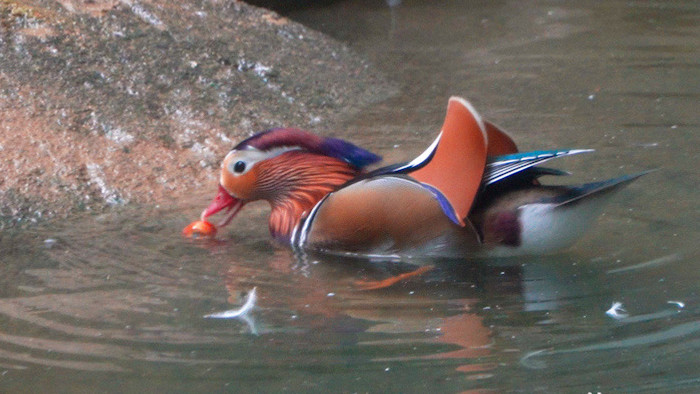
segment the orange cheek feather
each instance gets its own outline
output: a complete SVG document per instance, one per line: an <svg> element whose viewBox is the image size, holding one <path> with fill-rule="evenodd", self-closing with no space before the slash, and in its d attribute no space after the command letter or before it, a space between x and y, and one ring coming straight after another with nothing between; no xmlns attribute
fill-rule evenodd
<svg viewBox="0 0 700 394"><path fill-rule="evenodd" d="M234 197L238 199L245 200L251 199L254 195L254 191L256 176L255 171L250 171L243 175L235 176L224 170L221 177L221 185Z"/></svg>
<svg viewBox="0 0 700 394"><path fill-rule="evenodd" d="M216 235L217 229L215 225L207 221L200 220L196 220L191 223L183 229L183 236L190 238L194 238L207 237L212 238Z"/></svg>

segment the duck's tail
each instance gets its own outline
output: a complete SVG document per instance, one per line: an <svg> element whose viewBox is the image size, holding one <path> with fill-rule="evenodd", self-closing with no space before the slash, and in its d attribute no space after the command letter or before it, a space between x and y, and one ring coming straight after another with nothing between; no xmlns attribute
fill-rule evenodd
<svg viewBox="0 0 700 394"><path fill-rule="evenodd" d="M565 188L565 192L548 200L520 207L519 214L522 225L521 246L527 254L537 254L546 253L567 248L583 235L601 213L605 204L613 194L640 177L652 171L646 171L635 174L627 175L604 181Z"/></svg>
<svg viewBox="0 0 700 394"><path fill-rule="evenodd" d="M556 206L563 208L569 207L590 200L605 199L640 177L656 170L654 169L632 174L626 175L603 181L589 183L578 186L571 187L569 192L557 197Z"/></svg>

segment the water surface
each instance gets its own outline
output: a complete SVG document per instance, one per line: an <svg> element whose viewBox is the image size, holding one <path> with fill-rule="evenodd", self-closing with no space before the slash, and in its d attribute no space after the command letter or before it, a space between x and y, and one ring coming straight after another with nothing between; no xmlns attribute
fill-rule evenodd
<svg viewBox="0 0 700 394"><path fill-rule="evenodd" d="M347 42L370 58L401 86L399 95L359 114L328 134L346 137L385 156L388 162L408 159L422 151L436 135L449 95L466 96L484 116L510 131L522 149L595 148L597 153L562 160L555 164L575 173L567 182L584 182L652 168L660 170L641 178L615 197L591 233L565 253L551 256L477 262L447 261L425 276L383 290L363 291L356 282L380 279L408 268L400 264L343 260L321 256L295 255L268 242L265 204L252 205L212 242L193 242L179 238L180 229L198 214L214 193L156 208L122 208L101 216L88 214L23 231L1 233L0 320L0 385L4 391L211 391L457 392L479 390L527 392L700 391L700 288L697 148L700 128L700 7L697 2L547 2L406 1L393 7L378 1L347 1L289 16ZM243 292L257 288L258 303L248 319L212 320L202 316L242 305ZM605 313L618 301L626 312Z"/></svg>

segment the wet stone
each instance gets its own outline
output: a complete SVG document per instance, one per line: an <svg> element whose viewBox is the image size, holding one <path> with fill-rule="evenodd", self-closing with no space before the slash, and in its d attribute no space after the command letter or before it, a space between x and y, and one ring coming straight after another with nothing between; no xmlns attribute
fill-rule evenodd
<svg viewBox="0 0 700 394"><path fill-rule="evenodd" d="M285 126L308 128L322 133L359 110L394 93L392 86L360 57L340 43L272 12L239 2L97 1L64 0L60 1L0 1L0 110L5 114L0 121L0 143L5 157L0 166L5 176L0 186L0 211L4 224L22 222L34 211L63 214L85 209L100 210L116 204L173 202L187 196L193 190L214 184L219 159L230 149L232 141L267 128Z"/></svg>

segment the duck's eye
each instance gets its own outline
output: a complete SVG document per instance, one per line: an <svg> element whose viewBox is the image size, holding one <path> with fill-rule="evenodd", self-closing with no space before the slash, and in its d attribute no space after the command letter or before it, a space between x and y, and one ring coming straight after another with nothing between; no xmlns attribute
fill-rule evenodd
<svg viewBox="0 0 700 394"><path fill-rule="evenodd" d="M237 161L234 165L233 168L234 172L238 173L242 173L246 169L246 165L245 162L241 161Z"/></svg>

